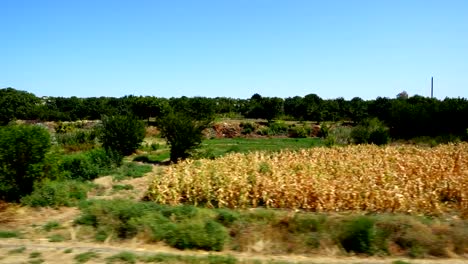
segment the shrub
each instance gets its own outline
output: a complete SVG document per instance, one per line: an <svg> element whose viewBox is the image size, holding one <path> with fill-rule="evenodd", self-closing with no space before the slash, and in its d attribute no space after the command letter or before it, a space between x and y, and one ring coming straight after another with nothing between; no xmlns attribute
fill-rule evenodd
<svg viewBox="0 0 468 264"><path fill-rule="evenodd" d="M349 127L343 126L339 126L329 130L327 137L325 139L325 146L342 145L347 145L351 143L352 139L351 135L352 129Z"/></svg>
<svg viewBox="0 0 468 264"><path fill-rule="evenodd" d="M68 155L63 156L59 162L59 169L61 173L63 178L68 179L83 180L81 181L89 180L93 180L99 176L111 173L119 165L120 161L118 157L112 156L112 153L107 153L104 149L100 148L99 149L95 149L85 152Z"/></svg>
<svg viewBox="0 0 468 264"><path fill-rule="evenodd" d="M373 242L375 238L374 222L368 217L362 216L351 220L350 222L346 224L343 231L340 235L339 240L344 249L348 252L363 253L369 254L373 254Z"/></svg>
<svg viewBox="0 0 468 264"><path fill-rule="evenodd" d="M0 199L8 201L18 201L21 197L30 193L33 191L34 182L44 178L44 170L45 166L44 161L51 145L50 136L47 130L39 126L21 125L8 125L10 126L0 127Z"/></svg>
<svg viewBox="0 0 468 264"><path fill-rule="evenodd" d="M287 135L288 130L289 128L287 124L285 122L281 121L276 121L271 123L270 123L268 127L268 131L269 135Z"/></svg>
<svg viewBox="0 0 468 264"><path fill-rule="evenodd" d="M233 210L222 208L218 209L215 211L219 214L218 215L216 218L217 221L225 226L229 227L230 226L236 221L240 219L240 214L237 212Z"/></svg>
<svg viewBox="0 0 468 264"><path fill-rule="evenodd" d="M52 230L52 229L56 229L60 227L60 224L56 221L49 221L51 222L47 222L43 227L44 230L48 232Z"/></svg>
<svg viewBox="0 0 468 264"><path fill-rule="evenodd" d="M241 121L240 126L242 129L241 133L244 135L246 135L250 134L254 132L256 128L254 123L250 122L242 122Z"/></svg>
<svg viewBox="0 0 468 264"><path fill-rule="evenodd" d="M76 205L79 201L84 199L87 197L87 193L91 186L90 184L85 183L72 180L65 181L47 181L37 184L34 190L30 195L26 196L21 199L22 204L27 205L33 207L40 207L49 206L53 207L64 206L72 206Z"/></svg>
<svg viewBox="0 0 468 264"><path fill-rule="evenodd" d="M206 221L198 221L188 220L176 225L176 227L165 239L168 244L179 249L198 249L219 251L223 249L224 243L228 236L226 229L220 224L212 220Z"/></svg>
<svg viewBox="0 0 468 264"><path fill-rule="evenodd" d="M289 137L296 138L307 138L310 133L310 128L306 128L305 126L296 126L298 127L293 127L289 129L288 134L289 132Z"/></svg>
<svg viewBox="0 0 468 264"><path fill-rule="evenodd" d="M323 123L320 127L319 134L318 136L322 138L327 138L330 133L330 127L324 124Z"/></svg>
<svg viewBox="0 0 468 264"><path fill-rule="evenodd" d="M126 163L119 168L115 171L114 170L113 176L114 180L118 181L123 180L129 178L138 178L144 176L145 173L151 172L153 167L151 165L134 163L135 162L129 162L131 163Z"/></svg>
<svg viewBox="0 0 468 264"><path fill-rule="evenodd" d="M85 152L84 154L88 157L90 161L98 167L100 168L100 175L107 173L111 170L115 169L116 167L121 165L120 155L117 154L113 152L108 152L104 149L102 148L98 148Z"/></svg>
<svg viewBox="0 0 468 264"><path fill-rule="evenodd" d="M321 217L313 216L306 214L295 214L293 218L289 221L288 226L288 231L294 233L303 233L318 232L322 230L323 228L323 222L325 222L327 218Z"/></svg>
<svg viewBox="0 0 468 264"><path fill-rule="evenodd" d="M52 242L62 242L66 240L66 238L62 235L58 234L54 234L48 237L49 240L47 241Z"/></svg>
<svg viewBox="0 0 468 264"><path fill-rule="evenodd" d="M99 258L99 256L96 252L88 251L89 252L82 253L75 256L74 259L77 263L85 263L94 258Z"/></svg>
<svg viewBox="0 0 468 264"><path fill-rule="evenodd" d="M32 251L29 255L29 258L37 258L41 256L43 254L40 252L34 251L33 253Z"/></svg>
<svg viewBox="0 0 468 264"><path fill-rule="evenodd" d="M357 126L352 130L351 134L352 140L353 138L354 143L359 144L372 143L370 144L382 145L387 144L390 140L390 136L387 127L380 121L376 118L371 119L365 119Z"/></svg>
<svg viewBox="0 0 468 264"><path fill-rule="evenodd" d="M137 255L131 252L128 252L124 251L106 258L107 259L107 263L115 263L113 262L122 263L127 263L132 264L137 262Z"/></svg>
<svg viewBox="0 0 468 264"><path fill-rule="evenodd" d="M99 173L99 168L97 164L93 163L85 153L77 153L79 154L68 155L64 156L60 164L60 169L64 178L84 181L87 180L92 180L98 177Z"/></svg>
<svg viewBox="0 0 468 264"><path fill-rule="evenodd" d="M26 247L25 246L21 246L21 247L16 248L9 251L8 250L8 254L19 254L23 253L26 249Z"/></svg>
<svg viewBox="0 0 468 264"><path fill-rule="evenodd" d="M92 149L96 144L97 134L95 130L76 130L76 131L65 133L59 133L55 134L55 138L57 143L65 149L65 150L70 152L87 150Z"/></svg>
<svg viewBox="0 0 468 264"><path fill-rule="evenodd" d="M140 232L150 232L152 241L163 241L172 246L181 249L192 249L221 250L228 237L226 229L219 223L215 221L216 214L206 213L206 210L197 208L192 206L164 206L146 202L137 202L126 200L113 200L109 201L97 200L82 204L82 215L76 221L77 224L83 224L95 227L97 231L96 238L102 240L108 237L111 233L122 239L134 237Z"/></svg>
<svg viewBox="0 0 468 264"><path fill-rule="evenodd" d="M19 232L15 231L8 231L0 230L0 238L13 238L18 237L20 236Z"/></svg>
<svg viewBox="0 0 468 264"><path fill-rule="evenodd" d="M141 144L145 136L145 126L143 122L132 116L102 116L102 125L99 131L99 138L104 148L113 155L118 154L116 155L126 156L132 154Z"/></svg>

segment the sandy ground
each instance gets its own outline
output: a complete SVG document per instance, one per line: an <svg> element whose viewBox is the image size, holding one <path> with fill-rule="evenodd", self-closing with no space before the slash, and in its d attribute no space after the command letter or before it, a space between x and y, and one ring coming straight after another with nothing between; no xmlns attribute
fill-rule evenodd
<svg viewBox="0 0 468 264"><path fill-rule="evenodd" d="M161 253L177 255L206 256L210 254L215 255L230 255L241 260L259 260L265 263L272 261L286 261L290 263L329 263L333 264L350 263L376 264L391 263L397 260L401 260L415 264L434 264L438 263L449 264L464 264L468 263L468 259L404 259L406 258L346 257L309 256L289 255L268 256L257 254L232 252L210 253L200 251L181 251L159 245L142 245L129 243L116 245L110 245L79 242L66 242L52 243L45 240L9 239L2 239L0 242L0 263L10 264L17 263L28 263L31 259L30 254L33 252L40 252L40 259L45 261L42 263L62 264L75 262L74 257L78 254L91 251L95 252L99 255L99 259L94 259L86 263L106 263L105 258L124 251L140 255L149 255ZM23 252L15 253L14 250L23 247L25 248ZM66 254L67 249L72 252Z"/></svg>

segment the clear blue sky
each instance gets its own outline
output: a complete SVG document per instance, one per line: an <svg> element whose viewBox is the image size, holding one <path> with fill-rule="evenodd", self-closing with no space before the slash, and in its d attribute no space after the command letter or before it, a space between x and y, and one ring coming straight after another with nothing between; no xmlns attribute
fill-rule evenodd
<svg viewBox="0 0 468 264"><path fill-rule="evenodd" d="M87 97L98 96L151 95L162 97L194 96L248 98L256 92L264 96L289 97L314 93L323 98L354 98L373 99L379 96L392 97L404 90L410 95L430 96L430 77L434 76L435 96L442 99L446 97L468 97L468 0L329 0L135 0L0 0L0 88L10 87L31 92L39 96L70 96Z"/></svg>

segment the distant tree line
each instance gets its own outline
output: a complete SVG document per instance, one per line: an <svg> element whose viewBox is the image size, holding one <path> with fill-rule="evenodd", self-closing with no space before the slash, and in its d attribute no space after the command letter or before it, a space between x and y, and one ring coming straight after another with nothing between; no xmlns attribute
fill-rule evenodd
<svg viewBox="0 0 468 264"><path fill-rule="evenodd" d="M263 119L270 121L277 119L313 121L319 122L328 121L344 121L353 124L358 124L365 120L377 118L390 128L390 133L393 138L410 138L420 136L430 136L453 135L466 137L468 125L468 100L464 98L447 98L443 100L433 99L416 95L409 98L406 92L401 93L395 98L387 98L379 97L373 100L364 100L358 97L348 100L343 98L329 99L323 99L315 94L309 94L303 97L299 96L291 97L285 99L276 97L263 97L257 93L248 99L237 99L221 97L212 98L200 97L161 98L152 96L136 96L130 95L119 98L109 97L94 97L88 98L68 97L44 97L40 98L31 93L10 88L0 89L0 124L4 125L15 119L53 121L98 120L101 116L126 115L133 115L143 120L150 120L155 117L159 117L167 106L177 109L182 109L191 116L199 119L205 116L215 115L223 117L241 117Z"/></svg>

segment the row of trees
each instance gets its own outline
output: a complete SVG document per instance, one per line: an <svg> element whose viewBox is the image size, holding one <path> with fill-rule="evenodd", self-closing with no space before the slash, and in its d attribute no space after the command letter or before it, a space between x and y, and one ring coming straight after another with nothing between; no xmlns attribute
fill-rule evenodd
<svg viewBox="0 0 468 264"><path fill-rule="evenodd" d="M149 96L127 96L119 98L108 97L92 98L37 97L33 94L11 88L0 89L0 123L5 124L14 119L34 119L54 121L70 121L82 119L93 120L100 119L101 115L126 115L130 114L146 120L159 116L169 107L176 109L183 109L192 116L199 115L240 116L251 118L262 118L270 121L277 118L286 119L316 121L344 121L357 123L370 118L377 118L390 127L392 137L399 138L409 138L417 136L435 136L445 134L465 135L468 127L468 100L464 98L447 98L443 100L433 99L416 95L409 98L406 93L401 93L394 99L378 97L374 100L364 100L357 97L347 101L343 98L331 99L323 99L315 94L310 94L303 97L297 96L284 99L276 97L263 97L256 93L249 99L237 99L220 97L214 98L199 97L161 98Z"/></svg>

